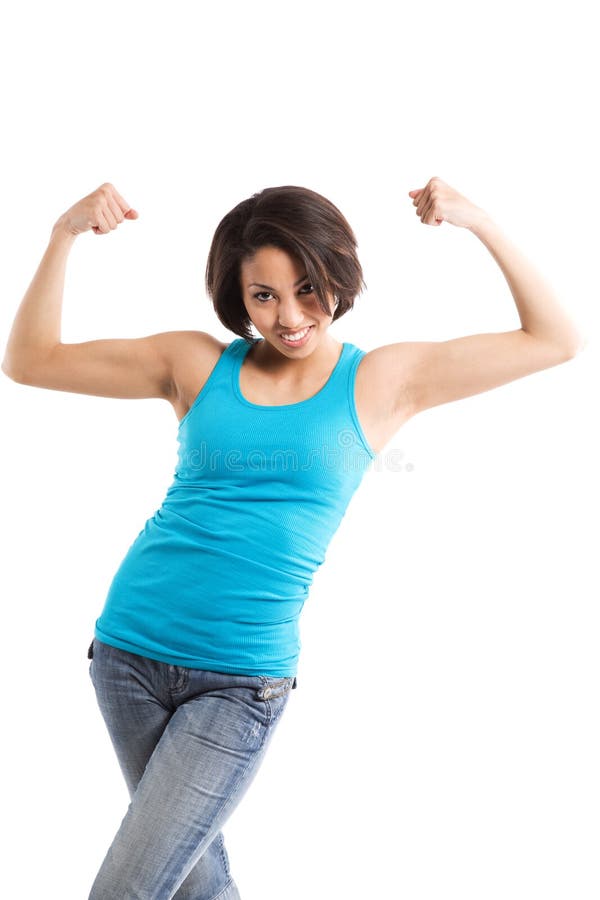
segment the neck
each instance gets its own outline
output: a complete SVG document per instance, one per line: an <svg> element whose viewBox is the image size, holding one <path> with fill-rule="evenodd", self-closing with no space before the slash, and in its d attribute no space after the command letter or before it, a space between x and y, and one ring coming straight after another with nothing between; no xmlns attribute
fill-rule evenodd
<svg viewBox="0 0 600 900"><path fill-rule="evenodd" d="M315 348L307 356L295 358L288 356L277 349L262 337L257 338L248 352L251 356L252 361L261 368L277 373L281 373L288 370L300 379L307 376L316 371L319 372L329 367L333 368L339 358L343 344L326 334Z"/></svg>

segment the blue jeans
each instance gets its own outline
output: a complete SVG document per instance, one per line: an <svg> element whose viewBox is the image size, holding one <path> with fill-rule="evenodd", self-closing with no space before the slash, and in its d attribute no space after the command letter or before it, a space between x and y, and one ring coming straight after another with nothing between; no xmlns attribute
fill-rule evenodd
<svg viewBox="0 0 600 900"><path fill-rule="evenodd" d="M280 717L296 684L296 678L229 674L171 665L116 648L94 639L88 651L90 675L97 699L132 800L92 885L89 900L239 900L240 895L231 874L221 829L245 793L257 773Z"/></svg>

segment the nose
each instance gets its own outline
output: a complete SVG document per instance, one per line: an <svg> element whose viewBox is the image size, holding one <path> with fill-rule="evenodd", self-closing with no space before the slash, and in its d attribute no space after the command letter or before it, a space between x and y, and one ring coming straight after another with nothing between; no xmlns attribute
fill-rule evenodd
<svg viewBox="0 0 600 900"><path fill-rule="evenodd" d="M305 324L305 315L301 307L295 299L281 300L278 317L280 328L292 330L297 329Z"/></svg>

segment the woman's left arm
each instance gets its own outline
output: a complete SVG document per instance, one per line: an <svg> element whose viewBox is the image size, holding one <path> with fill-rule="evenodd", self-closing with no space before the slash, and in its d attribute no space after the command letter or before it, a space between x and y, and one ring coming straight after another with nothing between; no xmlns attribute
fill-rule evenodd
<svg viewBox="0 0 600 900"><path fill-rule="evenodd" d="M487 248L500 267L510 289L517 308L523 331L534 339L556 347L559 352L569 357L574 356L584 346L585 341L572 320L559 303L551 288L522 253L487 215L483 215L468 226L469 230L476 235Z"/></svg>
<svg viewBox="0 0 600 900"><path fill-rule="evenodd" d="M571 359L587 344L573 321L559 303L551 288L521 252L485 212L438 178L432 178L424 188L409 193L423 224L438 226L444 221L471 230L488 249L504 274L518 310L522 328L506 332L470 335L440 342L404 342L382 346L368 353L365 369L369 369L374 389L387 385L388 401L396 413L413 414L427 408L473 395Z"/></svg>

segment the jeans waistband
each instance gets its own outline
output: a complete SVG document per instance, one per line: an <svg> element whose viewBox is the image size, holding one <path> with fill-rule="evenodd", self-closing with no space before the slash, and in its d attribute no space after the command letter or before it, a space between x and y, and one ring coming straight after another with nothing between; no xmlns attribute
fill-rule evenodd
<svg viewBox="0 0 600 900"><path fill-rule="evenodd" d="M93 659L94 639L93 639L88 649L87 656L88 659ZM296 689L297 685L297 678L298 677L294 676L292 685L292 689Z"/></svg>

